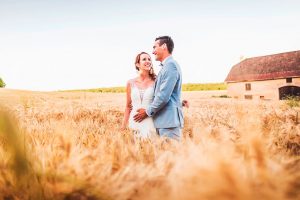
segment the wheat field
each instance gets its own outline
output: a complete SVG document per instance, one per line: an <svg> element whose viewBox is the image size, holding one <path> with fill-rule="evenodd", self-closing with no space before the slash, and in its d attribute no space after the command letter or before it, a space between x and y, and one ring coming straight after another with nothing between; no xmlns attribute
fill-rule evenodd
<svg viewBox="0 0 300 200"><path fill-rule="evenodd" d="M0 89L0 199L10 200L21 199L30 199L109 200L164 199L169 200L250 199L300 199L300 126L298 120L299 107L291 107L281 101L248 101L212 97L226 94L226 91L193 92L183 92L183 98L189 100L190 108L184 108L185 124L182 143L157 137L150 140L140 140L134 137L130 130L120 130L125 102L125 93L57 92L37 92Z"/></svg>

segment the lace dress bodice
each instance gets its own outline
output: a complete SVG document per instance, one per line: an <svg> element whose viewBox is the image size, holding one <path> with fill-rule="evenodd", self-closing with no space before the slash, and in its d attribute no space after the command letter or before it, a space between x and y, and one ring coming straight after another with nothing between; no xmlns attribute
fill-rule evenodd
<svg viewBox="0 0 300 200"><path fill-rule="evenodd" d="M146 109L152 102L153 101L154 87L152 86L149 87L144 89L139 88L135 85L133 81L131 83L131 92L132 110L130 114L129 121L129 127L134 130L135 130L138 136L143 137L143 138L148 137L156 132L155 129L152 117L148 117L141 122L139 123L134 121L133 117L136 113L137 109L142 108Z"/></svg>

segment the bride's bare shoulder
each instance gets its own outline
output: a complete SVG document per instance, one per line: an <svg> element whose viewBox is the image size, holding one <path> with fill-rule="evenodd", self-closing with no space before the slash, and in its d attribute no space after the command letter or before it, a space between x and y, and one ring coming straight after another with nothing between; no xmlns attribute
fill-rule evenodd
<svg viewBox="0 0 300 200"><path fill-rule="evenodd" d="M135 84L136 84L137 80L137 77L130 79L127 81L127 86L131 86Z"/></svg>
<svg viewBox="0 0 300 200"><path fill-rule="evenodd" d="M132 78L127 81L129 82L136 82L138 79L138 77L134 77L136 78Z"/></svg>

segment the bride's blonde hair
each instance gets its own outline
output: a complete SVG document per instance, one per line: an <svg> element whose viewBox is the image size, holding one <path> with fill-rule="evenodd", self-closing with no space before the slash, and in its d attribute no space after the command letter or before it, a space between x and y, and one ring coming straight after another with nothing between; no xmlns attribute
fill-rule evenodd
<svg viewBox="0 0 300 200"><path fill-rule="evenodd" d="M135 63L136 70L139 71L139 67L138 69L137 64L141 63L140 62L140 58L142 54L146 54L150 56L149 54L145 52L142 52L140 53L136 56ZM152 80L156 80L156 75L153 68L153 65L152 65L150 70L149 73L150 77Z"/></svg>

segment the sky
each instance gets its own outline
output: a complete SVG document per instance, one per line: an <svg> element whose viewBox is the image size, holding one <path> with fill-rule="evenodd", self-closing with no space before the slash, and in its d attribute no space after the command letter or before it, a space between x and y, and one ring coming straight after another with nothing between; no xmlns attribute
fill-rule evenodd
<svg viewBox="0 0 300 200"><path fill-rule="evenodd" d="M172 37L175 45L173 55L181 67L183 75L183 83L202 83L223 82L232 66L238 63L243 58L266 55L290 51L300 50L300 1L294 0L279 1L275 0L229 0L225 1L217 0L166 0L162 1L110 0L0 0L0 76L6 84L6 88L42 91L49 91L106 87L125 86L128 80L137 76L134 64L136 55L141 51L145 51L151 54L156 74L160 69L159 64L151 53L155 38L159 36L168 35Z"/></svg>

